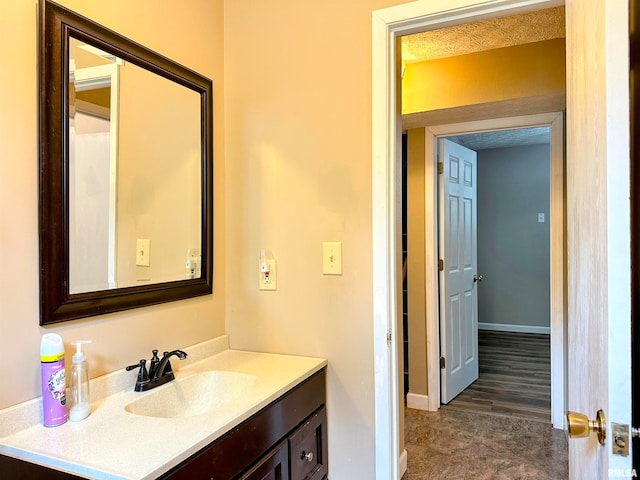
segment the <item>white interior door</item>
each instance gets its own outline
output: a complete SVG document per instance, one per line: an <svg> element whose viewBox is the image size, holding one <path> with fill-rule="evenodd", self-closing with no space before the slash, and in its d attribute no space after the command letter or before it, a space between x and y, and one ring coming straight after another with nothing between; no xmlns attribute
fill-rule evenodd
<svg viewBox="0 0 640 480"><path fill-rule="evenodd" d="M573 438L569 440L569 470L571 479L631 478L631 452L628 456L617 455L612 447L613 423L630 426L631 394L630 231L630 209L629 96L628 1L581 0L566 2L567 36L567 208L568 334L568 409L588 415L593 421L597 410L602 409L605 416L606 432L605 445L600 445L593 434L587 438Z"/></svg>
<svg viewBox="0 0 640 480"><path fill-rule="evenodd" d="M441 401L445 405L477 379L479 371L478 361L477 314L478 310L477 283L474 278L477 273L477 243L476 164L477 156L475 152L445 139L439 139L439 157L442 164L440 179L440 259L444 260L440 274L441 334L441 355L444 359L444 368L441 363Z"/></svg>

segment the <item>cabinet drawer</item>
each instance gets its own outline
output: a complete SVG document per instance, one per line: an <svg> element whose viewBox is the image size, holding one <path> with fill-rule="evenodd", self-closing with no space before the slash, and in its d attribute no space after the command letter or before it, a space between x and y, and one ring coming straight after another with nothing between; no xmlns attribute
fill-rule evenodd
<svg viewBox="0 0 640 480"><path fill-rule="evenodd" d="M291 480L322 480L327 474L327 444L326 421L326 408L323 406L308 418L288 439Z"/></svg>
<svg viewBox="0 0 640 480"><path fill-rule="evenodd" d="M275 448L247 473L242 476L240 480L289 480L288 459L287 442L283 442Z"/></svg>

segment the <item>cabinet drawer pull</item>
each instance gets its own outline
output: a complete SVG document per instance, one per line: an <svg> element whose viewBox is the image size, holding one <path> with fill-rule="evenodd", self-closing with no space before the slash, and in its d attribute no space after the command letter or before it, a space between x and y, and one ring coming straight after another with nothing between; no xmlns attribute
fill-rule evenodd
<svg viewBox="0 0 640 480"><path fill-rule="evenodd" d="M312 462L313 458L313 452L309 452L307 453L304 451L302 451L301 456L301 460L305 460L305 459L310 462Z"/></svg>

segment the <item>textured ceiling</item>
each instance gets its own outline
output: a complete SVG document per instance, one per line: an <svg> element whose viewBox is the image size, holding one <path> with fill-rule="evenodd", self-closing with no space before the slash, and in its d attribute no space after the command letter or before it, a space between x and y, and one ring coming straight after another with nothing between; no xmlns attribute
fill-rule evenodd
<svg viewBox="0 0 640 480"><path fill-rule="evenodd" d="M469 23L425 32L402 37L402 59L404 63L411 63L465 54L565 37L565 23L564 6L551 8L517 15L489 19L474 23Z"/></svg>
<svg viewBox="0 0 640 480"><path fill-rule="evenodd" d="M455 142L468 148L475 151L493 148L503 148L517 146L550 143L550 127L535 127L533 128L505 130L489 132L485 132L453 136L449 138Z"/></svg>

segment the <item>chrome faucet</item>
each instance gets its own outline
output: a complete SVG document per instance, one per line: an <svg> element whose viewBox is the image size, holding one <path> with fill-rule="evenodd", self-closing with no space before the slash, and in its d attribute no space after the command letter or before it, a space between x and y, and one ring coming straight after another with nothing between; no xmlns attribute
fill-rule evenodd
<svg viewBox="0 0 640 480"><path fill-rule="evenodd" d="M187 357L187 353L181 350L176 350L169 352L164 352L162 359L158 359L157 350L152 350L153 356L150 363L149 373L147 371L145 359L141 359L138 364L127 366L125 370L129 371L139 367L138 375L134 389L140 392L149 390L174 380L175 377L170 362L170 357L177 356L181 361Z"/></svg>

